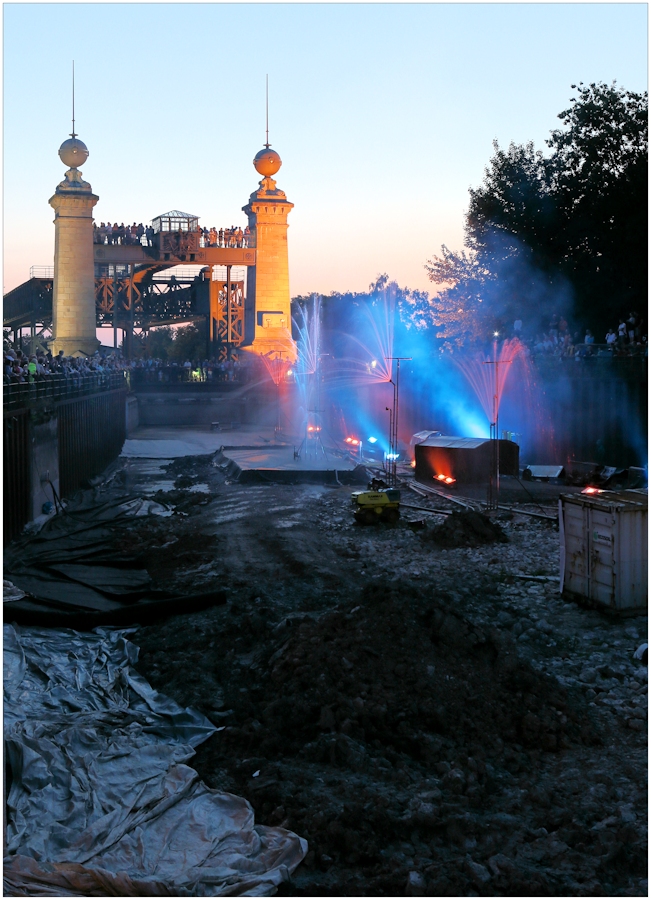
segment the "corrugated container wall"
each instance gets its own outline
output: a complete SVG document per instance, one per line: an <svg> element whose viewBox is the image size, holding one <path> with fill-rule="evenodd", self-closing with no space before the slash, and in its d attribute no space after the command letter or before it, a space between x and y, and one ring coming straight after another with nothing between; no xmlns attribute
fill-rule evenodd
<svg viewBox="0 0 651 900"><path fill-rule="evenodd" d="M561 495L559 512L561 551L561 592L568 597L586 598L599 606L623 613L632 613L646 609L648 601L648 500L645 492L627 491L622 493L606 492L595 495Z"/></svg>

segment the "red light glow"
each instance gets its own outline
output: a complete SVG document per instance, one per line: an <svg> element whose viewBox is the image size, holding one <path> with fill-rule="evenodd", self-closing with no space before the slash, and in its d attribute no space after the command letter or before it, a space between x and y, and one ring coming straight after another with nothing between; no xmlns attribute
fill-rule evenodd
<svg viewBox="0 0 651 900"><path fill-rule="evenodd" d="M434 478L449 485L455 483L456 479L450 476L446 476L442 474L439 474Z"/></svg>
<svg viewBox="0 0 651 900"><path fill-rule="evenodd" d="M601 489L594 487L588 486L580 493L585 494L591 494L602 493L605 492Z"/></svg>

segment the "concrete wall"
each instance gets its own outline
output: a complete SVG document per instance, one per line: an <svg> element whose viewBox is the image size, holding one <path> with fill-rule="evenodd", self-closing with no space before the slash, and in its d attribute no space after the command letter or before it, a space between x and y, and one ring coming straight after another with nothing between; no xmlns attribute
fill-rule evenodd
<svg viewBox="0 0 651 900"><path fill-rule="evenodd" d="M142 395L137 395L138 407L138 418L140 426L157 426L197 428L209 427L214 421L223 424L274 424L276 412L273 404L266 403L260 398L250 396L234 398L227 396L203 395L195 396L146 393Z"/></svg>
<svg viewBox="0 0 651 900"><path fill-rule="evenodd" d="M60 495L59 474L58 419L55 414L50 419L44 422L32 421L30 430L31 452L31 520L43 513L43 504L47 502L54 502L52 487L48 482L52 483L58 495Z"/></svg>
<svg viewBox="0 0 651 900"><path fill-rule="evenodd" d="M120 455L125 436L127 415L125 409L126 391L118 389L56 402L35 401L25 408L5 411L3 427L4 473L4 527L3 540L5 544L19 535L26 524L42 514L44 503L54 501L53 485L59 498L70 497L89 478L98 475ZM131 406L131 422L137 421L137 403L134 397Z"/></svg>

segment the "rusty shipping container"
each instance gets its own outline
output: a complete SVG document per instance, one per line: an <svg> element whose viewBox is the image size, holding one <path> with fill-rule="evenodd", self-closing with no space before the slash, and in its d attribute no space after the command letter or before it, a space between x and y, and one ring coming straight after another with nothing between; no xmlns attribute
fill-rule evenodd
<svg viewBox="0 0 651 900"><path fill-rule="evenodd" d="M648 497L646 491L628 491L616 492L604 491L592 494L562 494L559 501L561 593L568 598L588 600L599 607L623 614L633 614L646 611L648 600Z"/></svg>

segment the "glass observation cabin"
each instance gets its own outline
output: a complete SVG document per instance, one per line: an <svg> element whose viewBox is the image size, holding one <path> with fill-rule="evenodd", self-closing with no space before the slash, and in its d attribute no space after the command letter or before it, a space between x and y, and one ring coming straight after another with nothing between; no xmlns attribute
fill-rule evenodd
<svg viewBox="0 0 651 900"><path fill-rule="evenodd" d="M154 233L169 232L197 232L199 229L199 217L194 215L177 210L173 210L155 217L152 221L152 226Z"/></svg>

